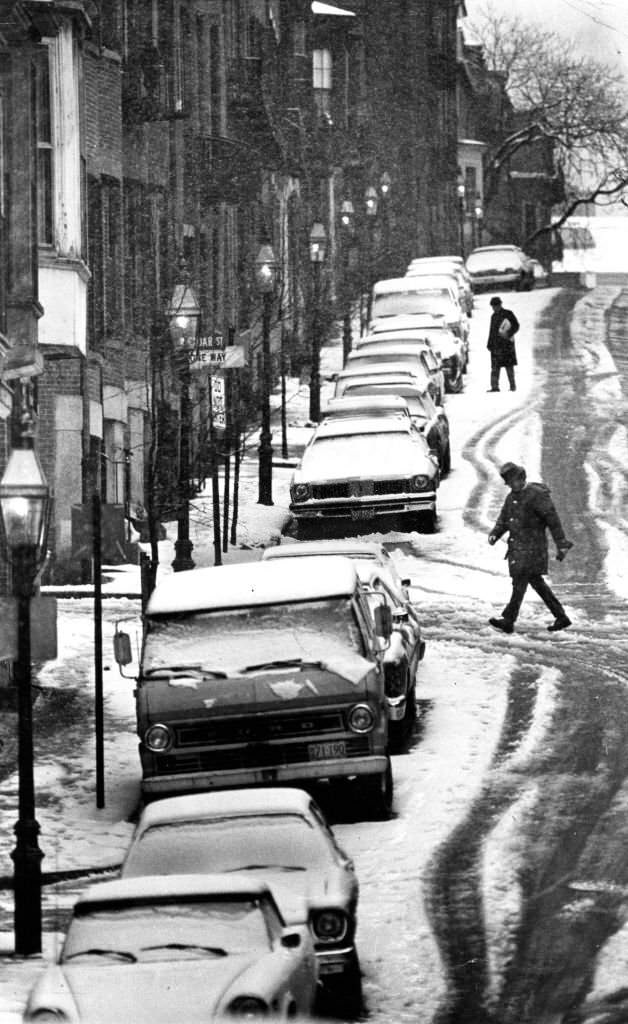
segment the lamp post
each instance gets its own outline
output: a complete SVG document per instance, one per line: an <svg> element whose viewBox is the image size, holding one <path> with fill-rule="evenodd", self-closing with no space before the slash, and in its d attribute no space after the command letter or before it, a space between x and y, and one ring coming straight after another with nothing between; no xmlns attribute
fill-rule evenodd
<svg viewBox="0 0 628 1024"><path fill-rule="evenodd" d="M180 419L179 468L177 514L177 538L175 542L175 557L171 565L175 572L193 569L195 564L191 556L193 545L190 539L189 500L190 496L191 440L192 423L190 393L191 378L190 371L190 358L194 351L196 343L200 309L194 290L191 286L185 259L182 254L179 258L178 279L174 286L170 303L166 311L179 369L180 385Z"/></svg>
<svg viewBox="0 0 628 1024"><path fill-rule="evenodd" d="M482 235L483 209L482 198L479 192L476 195L476 201L474 209L475 225L475 233L474 246L482 246Z"/></svg>
<svg viewBox="0 0 628 1024"><path fill-rule="evenodd" d="M341 205L340 219L342 246L342 271L343 293L343 330L342 334L343 350L343 366L352 348L351 300L350 277L349 271L350 261L350 243L354 229L354 209L352 201L346 198Z"/></svg>
<svg viewBox="0 0 628 1024"><path fill-rule="evenodd" d="M270 330L277 266L272 246L265 244L260 248L256 261L256 281L263 300L262 321L262 421L260 437L259 456L258 504L272 505L272 459L273 455L272 444L270 398L272 379L271 374Z"/></svg>
<svg viewBox="0 0 628 1024"><path fill-rule="evenodd" d="M34 447L32 419L22 420L22 432L17 445L11 452L0 486L0 505L12 571L12 586L17 605L17 659L15 663L15 679L18 701L18 820L15 826L16 846L11 855L14 863L14 914L15 952L23 956L41 952L41 860L43 856L38 844L39 825L35 817L35 807L31 681L31 600L34 594L34 585L45 543L48 517L49 490Z"/></svg>
<svg viewBox="0 0 628 1024"><path fill-rule="evenodd" d="M361 326L364 332L370 320L372 301L372 292L374 272L375 226L379 203L378 193L373 186L369 186L365 193L365 207L368 237L367 275L368 276L366 289L367 295L365 317Z"/></svg>
<svg viewBox="0 0 628 1024"><path fill-rule="evenodd" d="M384 267L387 268L389 264L391 247L390 244L390 200L392 184L392 180L390 174L385 170L380 177L380 192L382 200L383 249L384 257Z"/></svg>
<svg viewBox="0 0 628 1024"><path fill-rule="evenodd" d="M321 338L320 310L321 294L321 272L326 252L326 245L327 239L325 229L322 223L316 222L312 227L309 237L310 260L313 272L313 305L312 328L312 349L310 387L309 417L311 421L316 422L320 421L320 360Z"/></svg>
<svg viewBox="0 0 628 1024"><path fill-rule="evenodd" d="M458 178L457 189L458 212L459 222L459 237L460 253L464 260L465 254L464 221L465 217L466 201L466 187L463 179L460 174Z"/></svg>

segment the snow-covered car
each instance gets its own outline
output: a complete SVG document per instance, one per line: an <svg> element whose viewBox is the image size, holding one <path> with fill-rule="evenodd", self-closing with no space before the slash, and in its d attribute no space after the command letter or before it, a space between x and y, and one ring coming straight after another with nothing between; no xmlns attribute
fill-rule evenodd
<svg viewBox="0 0 628 1024"><path fill-rule="evenodd" d="M408 405L411 419L416 428L424 437L437 462L441 476L448 474L451 468L450 434L448 417L442 407L436 406L429 394L409 381L385 379L370 375L368 378L360 378L348 383L345 393L347 397L354 398L390 394L394 394L404 399Z"/></svg>
<svg viewBox="0 0 628 1024"><path fill-rule="evenodd" d="M427 272L438 273L443 270L449 273L454 273L458 280L463 296L463 306L468 316L472 316L474 301L473 291L471 285L471 281L462 256L456 255L436 256L416 258L411 261L406 272L406 276L411 276L418 272Z"/></svg>
<svg viewBox="0 0 628 1024"><path fill-rule="evenodd" d="M398 396L391 394L390 395L368 396L359 396L355 398L342 397L329 399L322 410L322 418L327 419L354 418L355 416L384 417L401 418L402 421L410 418L407 402Z"/></svg>
<svg viewBox="0 0 628 1024"><path fill-rule="evenodd" d="M464 373L466 374L469 360L469 341L468 334L462 337L447 327L444 317L430 314L395 317L374 326L373 330L357 340L357 348L383 341L404 341L418 338L422 341L427 341L435 352L448 351L447 339L453 335L456 352L460 353Z"/></svg>
<svg viewBox="0 0 628 1024"><path fill-rule="evenodd" d="M444 398L446 379L440 354L435 353L427 339L401 339L396 342L380 340L357 348L348 355L345 365L345 370L351 370L363 367L370 371L382 365L389 365L395 363L417 365L425 370L429 378L428 390L437 404L441 404Z"/></svg>
<svg viewBox="0 0 628 1024"><path fill-rule="evenodd" d="M266 561L287 558L333 557L338 556L348 557L356 562L358 574L364 582L368 582L377 568L385 578L390 580L392 586L397 589L408 599L408 588L411 584L411 580L400 576L394 560L385 546L381 543L366 541L356 538L344 538L339 539L293 542L286 542L265 548L261 559Z"/></svg>
<svg viewBox="0 0 628 1024"><path fill-rule="evenodd" d="M404 379L426 390L434 391L438 385L432 379L430 375L423 366L416 363L386 363L382 362L375 366L370 367L368 371L369 376L375 375L382 378L396 379ZM365 375L365 368L356 366L343 369L335 377L335 386L334 397L343 397L348 387L356 380Z"/></svg>
<svg viewBox="0 0 628 1024"><path fill-rule="evenodd" d="M531 259L516 245L497 245L476 248L468 256L466 265L474 291L510 287L516 290L528 290L534 287L534 275Z"/></svg>
<svg viewBox="0 0 628 1024"><path fill-rule="evenodd" d="M388 724L382 659L392 628L388 608L374 616L352 561L342 557L310 559L307 574L292 560L274 564L259 561L179 572L163 579L151 594L144 617L145 631L135 693L144 800L193 791L288 783L306 785L350 779L382 818L390 814L393 784L388 748ZM113 643L119 665L129 662L131 638L118 631Z"/></svg>
<svg viewBox="0 0 628 1024"><path fill-rule="evenodd" d="M383 360L390 361L397 359L402 360L406 351L412 351L417 345L423 353L426 364L430 368L437 386L430 392L436 404L441 404L445 393L457 393L462 390L465 361L462 341L449 330L441 329L436 342L424 337L419 339L412 331L384 334L379 334L368 339L351 353L346 366L375 365Z"/></svg>
<svg viewBox="0 0 628 1024"><path fill-rule="evenodd" d="M321 523L329 519L347 518L358 521L371 521L380 516L404 514L412 520L413 527L423 523L428 529L435 529L437 515L436 500L439 478L437 459L430 452L425 438L415 431L409 431L392 419L323 420L314 433L291 482L291 510L298 524Z"/></svg>
<svg viewBox="0 0 628 1024"><path fill-rule="evenodd" d="M29 996L23 1018L24 1024L53 1020L62 1024L108 1024L130 1020L137 1024L171 1024L261 1018L273 1013L283 1022L298 1014L309 1015L316 999L318 965L308 924L286 926L270 889L259 880L223 874L130 878L93 885L77 900L60 956L39 978Z"/></svg>
<svg viewBox="0 0 628 1024"><path fill-rule="evenodd" d="M169 797L148 805L142 811L120 873L124 878L144 875L197 874L228 872L237 876L253 875L269 886L288 925L302 923L302 903L306 902L322 983L327 985L335 1001L341 1001L343 1010L354 1015L361 1009L361 978L355 942L359 885L353 862L341 848L313 796L298 788L261 788Z"/></svg>
<svg viewBox="0 0 628 1024"><path fill-rule="evenodd" d="M434 287L428 286L428 278L414 279L410 277L380 280L373 286L371 315L368 327L369 333L393 317L409 315L429 315L442 316L445 324L464 341L469 335L469 318L460 304L456 288L450 280L434 278Z"/></svg>

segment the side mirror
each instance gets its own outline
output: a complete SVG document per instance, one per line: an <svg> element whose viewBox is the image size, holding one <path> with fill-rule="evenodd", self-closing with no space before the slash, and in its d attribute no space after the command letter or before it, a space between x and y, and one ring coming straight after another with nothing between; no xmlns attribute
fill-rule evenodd
<svg viewBox="0 0 628 1024"><path fill-rule="evenodd" d="M301 945L301 936L299 932L287 932L281 936L281 945L287 949L298 949Z"/></svg>
<svg viewBox="0 0 628 1024"><path fill-rule="evenodd" d="M391 637L393 626L392 612L390 608L387 604L382 603L375 608L374 613L375 630L377 635L385 641Z"/></svg>
<svg viewBox="0 0 628 1024"><path fill-rule="evenodd" d="M410 578L402 578L401 581L401 585L404 587L408 587L412 586L412 579Z"/></svg>
<svg viewBox="0 0 628 1024"><path fill-rule="evenodd" d="M119 667L123 667L130 664L133 659L132 657L131 642L129 634L122 631L116 631L113 638L114 658Z"/></svg>

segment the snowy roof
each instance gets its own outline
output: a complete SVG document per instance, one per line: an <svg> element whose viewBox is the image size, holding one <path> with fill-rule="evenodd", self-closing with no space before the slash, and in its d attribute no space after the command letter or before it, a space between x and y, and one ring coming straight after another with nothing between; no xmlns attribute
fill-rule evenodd
<svg viewBox="0 0 628 1024"><path fill-rule="evenodd" d="M408 415L407 403L399 396L392 395L344 397L333 398L328 401L323 411L323 416L332 415L336 413L347 414L354 412L361 414L371 411L375 412L379 411L384 412L388 411L397 412L403 415Z"/></svg>
<svg viewBox="0 0 628 1024"><path fill-rule="evenodd" d="M157 824L225 815L276 813L280 812L302 814L307 812L312 798L303 790L288 787L282 788L261 787L253 789L232 790L191 794L166 798L148 804L142 812L138 826L139 833Z"/></svg>
<svg viewBox="0 0 628 1024"><path fill-rule="evenodd" d="M313 439L314 442L324 438L371 434L406 434L411 428L408 419L402 420L401 418L361 417L324 420L317 429Z"/></svg>
<svg viewBox="0 0 628 1024"><path fill-rule="evenodd" d="M422 280L420 288L416 284L415 279L417 275L413 275L400 278L380 281L375 283L373 290L373 295L377 296L390 294L415 292L419 290L423 291L429 288L443 288L441 289L451 288L451 278L445 274L441 274L430 276L426 275Z"/></svg>
<svg viewBox="0 0 628 1024"><path fill-rule="evenodd" d="M417 352L417 347L423 339L409 336L387 340L379 337L353 351L348 358L346 366L348 369L356 365L358 361L366 356L388 356L392 357L391 361L397 362L396 356L414 356L420 359L420 352ZM422 350L425 351L425 345Z"/></svg>
<svg viewBox="0 0 628 1024"><path fill-rule="evenodd" d="M374 375L378 376L384 374L394 374L400 376L412 377L416 376L416 366L410 364L405 366L401 363L397 362L392 362L388 363L382 362L376 366L370 367L366 371L369 376ZM341 381L346 379L365 375L365 366L349 366L338 374L337 380Z"/></svg>
<svg viewBox="0 0 628 1024"><path fill-rule="evenodd" d="M408 280L404 277L401 278L387 279L376 281L373 287L373 293L374 295L387 293L397 291L404 291L408 290Z"/></svg>
<svg viewBox="0 0 628 1024"><path fill-rule="evenodd" d="M433 263L449 263L456 264L463 268L464 264L464 260L462 256L456 255L449 255L445 256L437 256L423 257L412 259L408 267L410 267Z"/></svg>
<svg viewBox="0 0 628 1024"><path fill-rule="evenodd" d="M231 873L218 874L139 876L103 882L92 886L77 899L77 907L85 907L90 904L131 899L158 898L172 896L183 898L198 895L235 895L240 896L253 895L257 896L269 890L266 884L254 878L243 878Z"/></svg>
<svg viewBox="0 0 628 1024"><path fill-rule="evenodd" d="M364 354L370 354L373 350L382 351L382 355L389 350L396 351L395 343L417 346L418 345L429 346L434 339L435 334L446 336L449 335L453 336L453 331L441 321L436 321L424 327L393 330L389 332L376 335L372 337L365 338L356 351L361 353L364 349Z"/></svg>
<svg viewBox="0 0 628 1024"><path fill-rule="evenodd" d="M288 560L278 565L265 562L248 562L218 567L197 569L172 574L157 586L149 600L147 611L148 616L226 609L314 600L351 595L354 591L357 579L355 569L350 560L340 557L332 561L328 558L312 559L307 574Z"/></svg>
<svg viewBox="0 0 628 1024"><path fill-rule="evenodd" d="M375 542L367 542L349 538L315 541L308 541L290 544L275 545L265 549L262 558L268 560L290 557L296 558L300 557L327 556L342 555L348 557L355 558L381 560L383 557L381 545Z"/></svg>
<svg viewBox="0 0 628 1024"><path fill-rule="evenodd" d="M364 338L358 340L358 345L368 341L372 335L376 335L390 331L406 328L427 327L437 325L442 321L442 314L432 313L422 313L420 314L400 314L396 316L388 318L370 328L369 332Z"/></svg>

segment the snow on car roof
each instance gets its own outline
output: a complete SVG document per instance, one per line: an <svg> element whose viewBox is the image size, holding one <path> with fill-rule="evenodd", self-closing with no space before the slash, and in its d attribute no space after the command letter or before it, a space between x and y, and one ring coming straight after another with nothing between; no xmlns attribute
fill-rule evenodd
<svg viewBox="0 0 628 1024"><path fill-rule="evenodd" d="M406 435L411 428L407 418L391 418L360 416L354 418L348 418L324 420L319 424L312 439L312 443L324 438L337 437L344 437L359 434L391 434Z"/></svg>
<svg viewBox="0 0 628 1024"><path fill-rule="evenodd" d="M355 568L349 559L339 557L333 560L329 558L313 559L308 565L307 574L288 560L275 564L260 561L184 571L169 576L155 588L148 602L147 612L148 616L278 604L317 600L352 595L357 581Z"/></svg>
<svg viewBox="0 0 628 1024"><path fill-rule="evenodd" d="M353 351L348 358L346 368L350 369L357 360L367 355L387 355L391 357L399 354L400 356L415 355L420 357L420 352L416 351L421 341L428 339L416 338L396 338L388 340L377 340L363 344Z"/></svg>
<svg viewBox="0 0 628 1024"><path fill-rule="evenodd" d="M260 788L197 793L170 797L151 802L143 809L138 826L139 833L157 824L208 817L243 814L270 814L282 812L292 814L303 814L308 812L311 801L310 795L303 790L290 787L280 788L262 787Z"/></svg>
<svg viewBox="0 0 628 1024"><path fill-rule="evenodd" d="M373 293L374 297L395 293L412 293L419 291L427 290L426 280L431 282L431 277L421 277L422 286L419 289L414 281L414 277L407 277L392 279L376 282L373 289ZM451 288L451 280L448 275L433 275L433 283L429 287L442 287L443 290Z"/></svg>
<svg viewBox="0 0 628 1024"><path fill-rule="evenodd" d="M443 318L443 314L426 312L417 314L399 314L393 317L388 317L383 322L373 325L366 336L367 339L371 334L376 334L408 328L427 327L438 324ZM359 345L362 339L358 339Z"/></svg>
<svg viewBox="0 0 628 1024"><path fill-rule="evenodd" d="M341 397L329 399L323 411L323 416L332 415L336 413L349 414L354 411L359 414L366 410L399 412L400 414L407 415L407 402L399 396L390 393L390 395L354 397Z"/></svg>
<svg viewBox="0 0 628 1024"><path fill-rule="evenodd" d="M459 255L447 255L445 256L432 256L417 258L411 260L409 267L432 263L451 263L462 267L464 263L463 257Z"/></svg>
<svg viewBox="0 0 628 1024"><path fill-rule="evenodd" d="M310 557L318 555L325 556L341 555L352 558L373 559L380 560L386 557L381 545L375 542L369 542L349 538L282 544L276 545L266 548L263 553L262 558L266 560L288 557Z"/></svg>
<svg viewBox="0 0 628 1024"><path fill-rule="evenodd" d="M172 897L183 897L201 895L209 895L259 896L270 892L265 883L255 878L245 878L232 873L210 874L199 874L144 876L130 877L103 882L90 886L77 900L76 907L86 909L90 905L103 902L116 902L125 900Z"/></svg>
<svg viewBox="0 0 628 1024"><path fill-rule="evenodd" d="M441 322L435 322L434 324L420 328L392 330L390 334L383 333L363 339L355 351L360 353L365 348L369 353L374 346L381 346L383 353L396 343L411 344L415 346L423 343L425 347L430 347L435 337L450 335L455 336L452 330Z"/></svg>
<svg viewBox="0 0 628 1024"><path fill-rule="evenodd" d="M399 374L411 377L416 376L417 365L409 364L405 367L401 362L382 363L368 370L369 375L391 374ZM365 372L364 367L348 367L339 373L337 379L342 380L352 377L359 376L363 376Z"/></svg>

